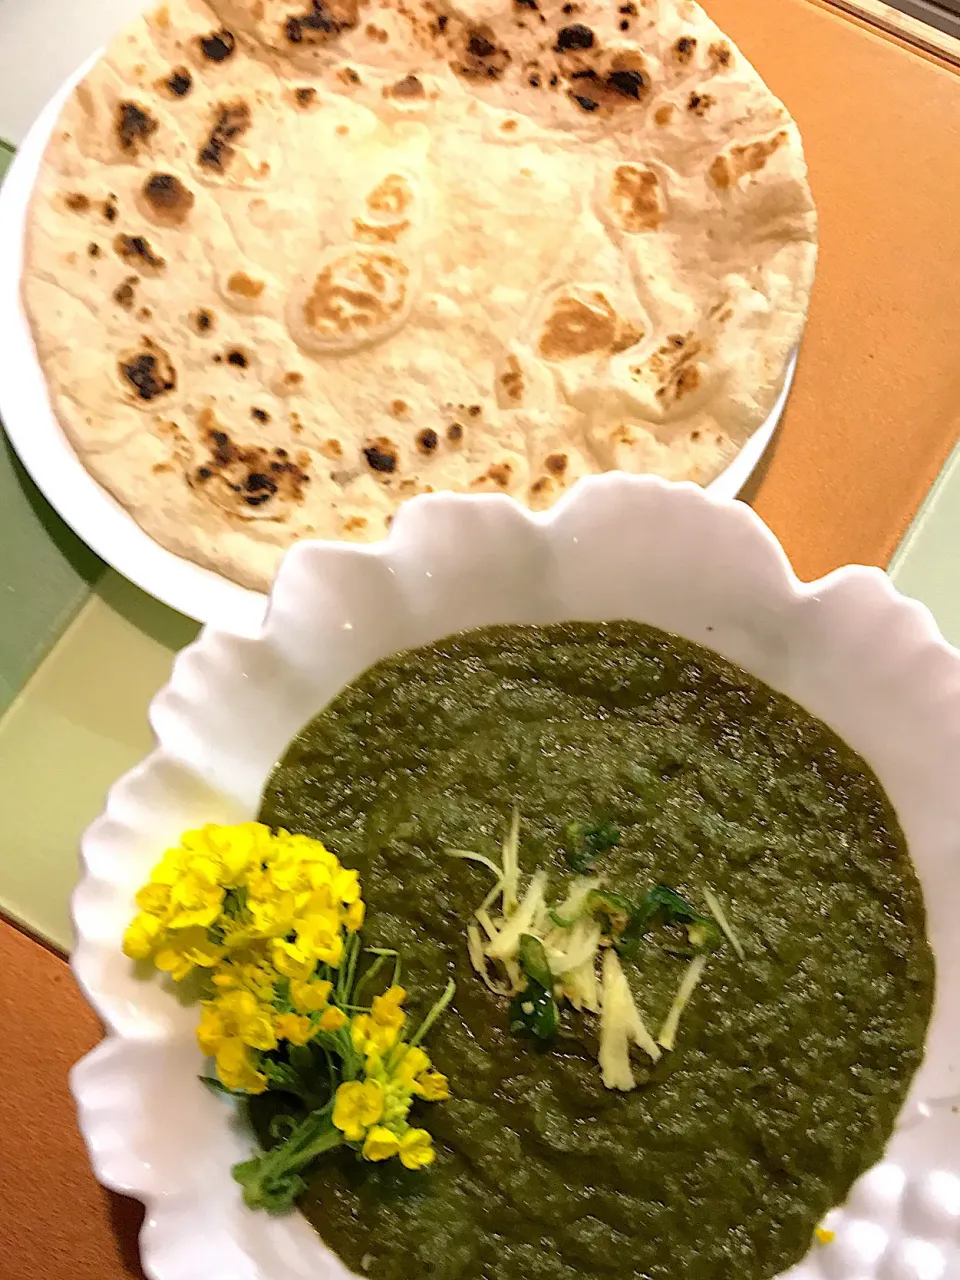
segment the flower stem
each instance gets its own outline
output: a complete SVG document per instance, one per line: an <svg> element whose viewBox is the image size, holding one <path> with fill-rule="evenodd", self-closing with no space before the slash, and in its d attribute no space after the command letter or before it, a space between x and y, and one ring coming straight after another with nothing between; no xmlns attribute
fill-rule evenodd
<svg viewBox="0 0 960 1280"><path fill-rule="evenodd" d="M343 1144L343 1134L332 1125L330 1106L307 1115L285 1140L260 1156L234 1166L232 1175L243 1187L244 1202L252 1208L264 1208L272 1212L283 1212L291 1209L306 1185L300 1174L314 1159Z"/></svg>

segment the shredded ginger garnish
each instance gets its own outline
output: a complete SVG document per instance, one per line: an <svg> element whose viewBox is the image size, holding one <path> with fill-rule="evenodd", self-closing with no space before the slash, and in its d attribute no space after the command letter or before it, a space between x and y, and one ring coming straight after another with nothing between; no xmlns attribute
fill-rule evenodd
<svg viewBox="0 0 960 1280"><path fill-rule="evenodd" d="M495 881L465 928L470 963L489 990L498 996L512 996L510 1027L544 1037L554 1034L557 1024L556 1002L565 999L576 1011L600 1017L598 1061L605 1086L626 1091L637 1087L629 1056L632 1045L641 1049L653 1063L675 1045L682 1015L703 976L709 952L725 937L740 960L744 959L743 947L714 893L703 889L710 916L703 915L667 886L655 886L638 907L619 892L606 889L601 875L576 875L561 902L550 904L547 873L537 870L524 885L520 867L520 813L514 808L501 845L499 866L494 858L468 849L450 849L450 856L484 867ZM656 1038L647 1030L622 963L634 955L644 932L657 919L684 928L694 952Z"/></svg>

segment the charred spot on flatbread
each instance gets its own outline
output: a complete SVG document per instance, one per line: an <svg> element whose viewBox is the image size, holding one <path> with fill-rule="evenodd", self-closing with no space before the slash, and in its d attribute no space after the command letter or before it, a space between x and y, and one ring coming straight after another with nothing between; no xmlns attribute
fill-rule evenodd
<svg viewBox="0 0 960 1280"><path fill-rule="evenodd" d="M396 471L398 464L398 452L396 447L389 439L381 437L372 441L364 447L362 451L370 470L380 475L392 475Z"/></svg>
<svg viewBox="0 0 960 1280"><path fill-rule="evenodd" d="M486 25L467 28L463 33L460 56L453 66L454 71L467 79L500 79L512 59L508 50L498 43L493 29Z"/></svg>
<svg viewBox="0 0 960 1280"><path fill-rule="evenodd" d="M252 116L250 105L241 100L228 103L222 103L217 106L213 125L208 137L197 158L200 165L209 170L223 172L236 151L235 144L251 126Z"/></svg>
<svg viewBox="0 0 960 1280"><path fill-rule="evenodd" d="M269 450L263 446L238 442L218 424L212 411L206 408L198 416L209 456L186 476L190 485L228 512L245 519L256 518L284 519L292 506L303 501L305 486L310 483L309 456L303 450L294 461L284 449Z"/></svg>
<svg viewBox="0 0 960 1280"><path fill-rule="evenodd" d="M284 37L290 45L306 45L325 44L335 40L342 32L352 30L358 25L359 0L311 0L310 6L306 11L290 14L284 24Z"/></svg>
<svg viewBox="0 0 960 1280"><path fill-rule="evenodd" d="M421 80L415 74L409 74L390 86L385 86L382 92L384 96L403 100L420 99L425 96L425 91Z"/></svg>
<svg viewBox="0 0 960 1280"><path fill-rule="evenodd" d="M697 39L692 36L685 35L678 38L672 46L672 54L675 61L682 66L690 63L695 54L697 46Z"/></svg>
<svg viewBox="0 0 960 1280"><path fill-rule="evenodd" d="M215 321L214 315L209 309L201 308L193 312L191 316L191 322L195 331L199 334L204 334L209 332L213 329Z"/></svg>
<svg viewBox="0 0 960 1280"><path fill-rule="evenodd" d="M316 100L316 89L308 86L297 87L294 94L295 100L298 106L305 108L313 104Z"/></svg>
<svg viewBox="0 0 960 1280"><path fill-rule="evenodd" d="M139 281L139 277L135 275L127 276L113 291L113 300L124 310L132 310L135 299L135 289Z"/></svg>
<svg viewBox="0 0 960 1280"><path fill-rule="evenodd" d="M152 402L176 389L177 383L176 371L167 353L148 337L143 335L140 347L122 356L117 364L120 379L128 398L145 404Z"/></svg>
<svg viewBox="0 0 960 1280"><path fill-rule="evenodd" d="M716 71L729 69L733 62L733 55L731 49L722 40L709 45L708 54L712 69Z"/></svg>
<svg viewBox="0 0 960 1280"><path fill-rule="evenodd" d="M505 397L508 402L518 403L522 401L525 387L522 367L515 354L509 353L504 361L504 365L499 381Z"/></svg>
<svg viewBox="0 0 960 1280"><path fill-rule="evenodd" d="M709 176L715 187L723 191L736 184L742 179L759 172L775 152L789 140L787 130L782 130L766 139L761 139L747 144L735 145L716 157L709 169Z"/></svg>
<svg viewBox="0 0 960 1280"><path fill-rule="evenodd" d="M319 270L300 310L308 339L319 344L334 346L369 340L385 331L406 308L411 270L402 258L383 250L357 246L344 251Z"/></svg>
<svg viewBox="0 0 960 1280"><path fill-rule="evenodd" d="M185 222L195 204L195 196L177 176L163 172L155 172L146 179L141 189L143 200L157 221L171 225L180 226Z"/></svg>
<svg viewBox="0 0 960 1280"><path fill-rule="evenodd" d="M247 369L249 362L249 357L244 351L238 348L234 348L228 351L226 358L228 364L241 369Z"/></svg>
<svg viewBox="0 0 960 1280"><path fill-rule="evenodd" d="M238 270L232 273L227 280L227 290L234 298L250 302L260 297L263 293L266 286L264 280L251 277L247 272Z"/></svg>
<svg viewBox="0 0 960 1280"><path fill-rule="evenodd" d="M470 488L505 489L511 484L514 472L514 464L507 459L492 463L481 475L474 478L471 482Z"/></svg>
<svg viewBox="0 0 960 1280"><path fill-rule="evenodd" d="M633 163L622 163L613 170L607 199L609 213L613 222L623 230L633 234L646 231L656 231L663 223L666 213L665 199L658 174L647 167Z"/></svg>
<svg viewBox="0 0 960 1280"><path fill-rule="evenodd" d="M645 102L651 91L651 80L642 55L632 50L620 50L611 54L604 52L594 59L592 65L580 66L568 73L568 96L583 112L592 113L601 110L607 115L624 108Z"/></svg>
<svg viewBox="0 0 960 1280"><path fill-rule="evenodd" d="M64 202L68 210L72 212L80 213L88 211L90 207L90 201L88 197L81 193L70 193L65 198Z"/></svg>
<svg viewBox="0 0 960 1280"><path fill-rule="evenodd" d="M556 43L554 47L557 53L587 50L593 48L595 41L595 35L591 28L583 24L578 23L561 28L558 34Z"/></svg>
<svg viewBox="0 0 960 1280"><path fill-rule="evenodd" d="M165 88L170 95L175 98L183 98L190 92L193 86L193 80L191 72L184 66L178 66L173 68L163 82Z"/></svg>
<svg viewBox="0 0 960 1280"><path fill-rule="evenodd" d="M439 442L439 437L436 431L431 428L426 428L418 433L416 440L418 450L423 454L428 454L432 453L437 449Z"/></svg>
<svg viewBox="0 0 960 1280"><path fill-rule="evenodd" d="M216 63L222 63L232 56L236 47L236 37L229 30L223 28L198 38L197 44L202 57L208 61Z"/></svg>
<svg viewBox="0 0 960 1280"><path fill-rule="evenodd" d="M163 270L166 264L165 259L154 251L146 237L138 235L133 236L122 232L114 238L113 247L118 257L128 266L134 266L143 273L158 273Z"/></svg>
<svg viewBox="0 0 960 1280"><path fill-rule="evenodd" d="M708 93L695 91L690 94L687 103L687 111L701 118L705 116L711 107L715 105L716 99Z"/></svg>
<svg viewBox="0 0 960 1280"><path fill-rule="evenodd" d="M144 107L132 101L124 100L117 105L115 121L115 135L121 150L133 156L138 155L144 145L158 129L158 123Z"/></svg>
<svg viewBox="0 0 960 1280"><path fill-rule="evenodd" d="M618 318L608 299L600 292L592 291L581 296L562 294L556 298L543 326L539 342L539 352L548 361L561 361L598 352L610 352L614 346L618 328Z"/></svg>

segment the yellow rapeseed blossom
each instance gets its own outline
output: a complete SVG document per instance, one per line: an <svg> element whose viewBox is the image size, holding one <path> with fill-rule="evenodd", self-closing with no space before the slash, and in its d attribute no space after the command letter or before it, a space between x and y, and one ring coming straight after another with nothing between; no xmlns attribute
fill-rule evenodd
<svg viewBox="0 0 960 1280"><path fill-rule="evenodd" d="M400 1138L399 1147L400 1160L406 1168L413 1170L425 1167L434 1161L435 1155L431 1136L425 1129L410 1129Z"/></svg>
<svg viewBox="0 0 960 1280"><path fill-rule="evenodd" d="M328 981L319 980L311 981L294 980L290 981L290 998L296 1012L307 1014L323 1011L327 1006L332 989L332 984Z"/></svg>
<svg viewBox="0 0 960 1280"><path fill-rule="evenodd" d="M446 1100L450 1095L449 1082L446 1076L436 1071L426 1071L413 1082L413 1091L422 1099L433 1102Z"/></svg>
<svg viewBox="0 0 960 1280"><path fill-rule="evenodd" d="M376 1023L370 1014L363 1013L355 1016L351 1022L351 1034L353 1046L359 1053L380 1055L392 1048L398 1041L401 1028Z"/></svg>
<svg viewBox="0 0 960 1280"><path fill-rule="evenodd" d="M152 954L163 927L161 921L156 917L146 912L140 912L129 924L124 934L122 946L124 954L134 960L148 959Z"/></svg>
<svg viewBox="0 0 960 1280"><path fill-rule="evenodd" d="M195 967L212 968L222 959L225 951L210 938L207 930L198 925L186 929L170 931L162 936L162 941L158 941L153 959L156 968L171 975L175 981L182 981Z"/></svg>
<svg viewBox="0 0 960 1280"><path fill-rule="evenodd" d="M388 1159L398 1154L401 1148L401 1141L389 1128L377 1125L368 1131L362 1150L362 1154L365 1159L376 1162Z"/></svg>
<svg viewBox="0 0 960 1280"><path fill-rule="evenodd" d="M339 1145L350 1144L363 1159L379 1162L396 1157L410 1170L427 1167L435 1157L429 1133L408 1124L416 1100L439 1101L449 1096L449 1085L422 1048L405 1041L405 989L395 983L366 1008L357 1006L363 949L357 935L366 917L358 876L319 841L251 821L227 826L209 825L185 832L178 845L165 851L136 897L137 910L124 933L123 949L132 960L148 960L178 981L199 970L208 985L196 1032L199 1049L214 1060L220 1084L237 1093L258 1094L275 1087L320 1100L301 1123L310 1129L310 1141L282 1141L261 1157L237 1167L247 1203L271 1208L288 1207L299 1180L276 1177L278 1154L289 1148L290 1172ZM452 997L450 983L414 1037L420 1040ZM323 1067L301 1049L322 1036L328 1059ZM369 952L382 957L396 952Z"/></svg>
<svg viewBox="0 0 960 1280"><path fill-rule="evenodd" d="M317 1025L321 1031L329 1033L337 1033L348 1024L348 1017L338 1008L331 1006L322 1014Z"/></svg>
<svg viewBox="0 0 960 1280"><path fill-rule="evenodd" d="M219 965L212 977L213 984L221 993L230 990L248 990L261 1004L272 1004L275 998L276 985L280 976L263 955L251 949L246 949L232 955L229 960Z"/></svg>
<svg viewBox="0 0 960 1280"><path fill-rule="evenodd" d="M361 899L357 898L348 907L343 918L344 926L348 932L354 933L359 931L363 924L365 917L365 904Z"/></svg>
<svg viewBox="0 0 960 1280"><path fill-rule="evenodd" d="M404 1025L405 1016L400 1007L406 997L406 991L401 986L392 986L386 993L373 999L371 1007L371 1019L380 1026L399 1030Z"/></svg>
<svg viewBox="0 0 960 1280"><path fill-rule="evenodd" d="M276 1048L277 1041L270 1008L259 1003L250 991L241 990L227 992L210 1001L203 1002L201 1020L197 1035L201 1047L207 1054L217 1054L220 1042L236 1039L254 1049L268 1051Z"/></svg>
<svg viewBox="0 0 960 1280"><path fill-rule="evenodd" d="M412 1089L416 1078L430 1067L430 1058L422 1048L413 1046L399 1046L397 1053L391 1055L389 1062L389 1070L394 1079L405 1088Z"/></svg>
<svg viewBox="0 0 960 1280"><path fill-rule="evenodd" d="M310 1017L293 1013L284 1013L276 1016L273 1024L275 1033L278 1039L283 1039L294 1045L305 1045L313 1038L316 1029Z"/></svg>
<svg viewBox="0 0 960 1280"><path fill-rule="evenodd" d="M332 1119L334 1126L342 1132L348 1141L360 1141L368 1129L379 1121L383 1113L383 1088L378 1082L368 1080L363 1082L355 1081L341 1084L336 1093Z"/></svg>
<svg viewBox="0 0 960 1280"><path fill-rule="evenodd" d="M263 1093L267 1087L267 1077L257 1069L258 1060L256 1054L248 1047L236 1039L223 1044L217 1055L217 1069L219 1078L227 1088L251 1094Z"/></svg>

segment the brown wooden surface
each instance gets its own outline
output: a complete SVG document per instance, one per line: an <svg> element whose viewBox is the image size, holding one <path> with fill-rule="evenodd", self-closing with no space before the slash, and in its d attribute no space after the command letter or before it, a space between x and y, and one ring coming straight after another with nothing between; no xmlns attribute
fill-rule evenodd
<svg viewBox="0 0 960 1280"><path fill-rule="evenodd" d="M138 1261L137 1236L142 1215L138 1204L100 1188L90 1171L68 1087L68 1069L100 1039L100 1025L79 992L65 962L0 919L0 1276L5 1280L126 1280L142 1276Z"/></svg>
<svg viewBox="0 0 960 1280"><path fill-rule="evenodd" d="M868 30L836 10L801 0L710 0L709 12L751 58L800 123L820 214L821 252L810 317L797 378L777 444L755 495L756 508L781 538L801 577L815 577L845 562L886 564L960 432L960 76L953 70Z"/></svg>
<svg viewBox="0 0 960 1280"><path fill-rule="evenodd" d="M754 490L757 509L779 534L802 576L815 577L848 560L885 564L959 433L960 414L960 79L953 71L810 0L712 0L710 12L752 59L794 113L803 132L821 216L821 261L801 365L777 446ZM4 1280L113 1280L138 1275L135 1240L139 1217L136 1207L97 1188L88 1168L67 1086L67 1070L98 1038L98 1027L61 960L0 921L0 1274Z"/></svg>

